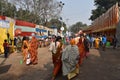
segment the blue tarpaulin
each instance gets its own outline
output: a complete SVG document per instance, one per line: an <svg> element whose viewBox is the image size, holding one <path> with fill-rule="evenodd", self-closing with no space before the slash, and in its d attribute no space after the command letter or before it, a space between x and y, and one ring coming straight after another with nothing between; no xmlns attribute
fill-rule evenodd
<svg viewBox="0 0 120 80"><path fill-rule="evenodd" d="M36 32L47 32L47 30L36 28Z"/></svg>
<svg viewBox="0 0 120 80"><path fill-rule="evenodd" d="M45 35L43 36L36 36L36 38L43 38L44 39L48 37Z"/></svg>

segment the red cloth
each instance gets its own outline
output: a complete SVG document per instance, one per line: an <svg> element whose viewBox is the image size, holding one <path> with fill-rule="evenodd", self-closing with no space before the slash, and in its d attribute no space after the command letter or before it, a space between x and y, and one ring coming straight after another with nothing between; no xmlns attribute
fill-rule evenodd
<svg viewBox="0 0 120 80"><path fill-rule="evenodd" d="M0 20L5 20L5 16L0 16Z"/></svg>
<svg viewBox="0 0 120 80"><path fill-rule="evenodd" d="M77 44L79 51L80 54L79 65L81 65L85 56L85 50L84 45L82 41L82 38L80 38L78 44Z"/></svg>
<svg viewBox="0 0 120 80"><path fill-rule="evenodd" d="M19 35L22 36L30 36L33 35L31 34L36 32L21 32ZM15 34L15 36L19 36L17 35L19 34Z"/></svg>
<svg viewBox="0 0 120 80"><path fill-rule="evenodd" d="M3 47L5 48L8 47L8 43L3 43Z"/></svg>
<svg viewBox="0 0 120 80"><path fill-rule="evenodd" d="M59 59L56 58L56 56L52 56L54 67L53 71L53 75L56 76L60 70L62 65L61 58Z"/></svg>
<svg viewBox="0 0 120 80"><path fill-rule="evenodd" d="M16 20L16 23L14 23L18 26L26 26L30 27L35 28L36 25L32 23L24 21Z"/></svg>
<svg viewBox="0 0 120 80"><path fill-rule="evenodd" d="M60 70L62 65L61 58L62 53L61 52L62 48L62 44L61 42L59 47L57 47L57 51L55 55L54 53L52 56L54 67L53 72L53 74L56 78L56 76Z"/></svg>

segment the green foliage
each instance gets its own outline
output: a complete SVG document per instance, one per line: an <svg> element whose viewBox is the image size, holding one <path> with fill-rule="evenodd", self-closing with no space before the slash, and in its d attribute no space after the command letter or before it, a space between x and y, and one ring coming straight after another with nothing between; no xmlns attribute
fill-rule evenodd
<svg viewBox="0 0 120 80"><path fill-rule="evenodd" d="M0 15L12 17L10 18L14 18L15 12L16 14L16 9L15 5L9 4L11 3L6 2L3 0L4 1L1 0L0 3Z"/></svg>
<svg viewBox="0 0 120 80"><path fill-rule="evenodd" d="M116 4L116 2L120 3L120 0L94 0L94 1L96 8L97 9L92 10L92 14L89 19L93 21L94 20L98 17L104 13L111 7L115 4Z"/></svg>
<svg viewBox="0 0 120 80"><path fill-rule="evenodd" d="M59 16L61 8L56 7L58 6L58 2L52 2L55 0L46 0L48 1L42 0L0 0L0 15L4 16L8 16L9 17L14 18L25 21L31 22L36 24L40 24L46 26L47 26L49 22L48 22L51 18ZM58 29L61 24L59 23L60 24L57 23ZM63 24L64 26L66 25L64 24ZM11 2L6 2L9 1Z"/></svg>
<svg viewBox="0 0 120 80"><path fill-rule="evenodd" d="M78 33L80 29L81 30L82 30L88 27L87 24L83 24L82 22L78 22L70 27L70 31L74 33Z"/></svg>
<svg viewBox="0 0 120 80"><path fill-rule="evenodd" d="M23 10L21 7L16 13L16 17L17 19L26 21L38 24L40 24L40 19L38 15L34 14L34 13L27 10Z"/></svg>

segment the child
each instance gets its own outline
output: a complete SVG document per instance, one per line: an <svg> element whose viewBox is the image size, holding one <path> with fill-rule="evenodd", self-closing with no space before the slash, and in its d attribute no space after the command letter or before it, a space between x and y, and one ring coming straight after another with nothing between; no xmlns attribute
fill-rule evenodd
<svg viewBox="0 0 120 80"><path fill-rule="evenodd" d="M4 57L7 58L9 50L9 43L8 45L7 40L4 40L3 46L4 48Z"/></svg>

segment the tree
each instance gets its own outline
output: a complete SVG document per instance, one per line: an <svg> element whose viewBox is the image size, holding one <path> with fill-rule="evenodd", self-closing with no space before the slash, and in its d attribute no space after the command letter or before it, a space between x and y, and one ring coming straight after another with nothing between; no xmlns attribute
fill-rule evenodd
<svg viewBox="0 0 120 80"><path fill-rule="evenodd" d="M61 10L60 5L59 7L59 2L56 0L0 0L0 15L7 16L9 17L18 19L31 22L34 23L44 25L46 26L48 22L52 19L57 19L59 17Z"/></svg>
<svg viewBox="0 0 120 80"><path fill-rule="evenodd" d="M32 22L37 23L44 25L46 25L46 23L51 19L57 17L60 13L59 14L60 8L58 6L58 1L54 0L12 0L14 4L15 3L19 8L20 9L24 9L19 11L21 11L21 14L25 13L23 11L23 10L27 11L28 11L32 14L34 14L29 18L33 20Z"/></svg>
<svg viewBox="0 0 120 80"><path fill-rule="evenodd" d="M98 17L104 13L117 2L120 3L120 0L94 0L94 4L95 2L96 9L92 10L92 14L89 19L93 21L94 20Z"/></svg>
<svg viewBox="0 0 120 80"><path fill-rule="evenodd" d="M78 30L83 30L83 29L88 27L87 24L83 24L82 22L77 22L77 23L73 25L70 27L70 31L74 33L78 33L80 31Z"/></svg>
<svg viewBox="0 0 120 80"><path fill-rule="evenodd" d="M14 18L15 16L16 9L15 5L13 5L10 3L4 0L1 0L0 3L0 11L1 15L6 16L10 16L8 17Z"/></svg>

